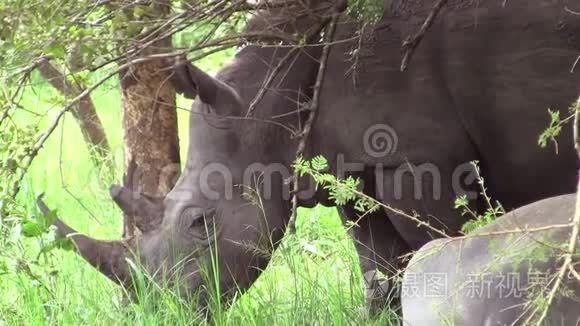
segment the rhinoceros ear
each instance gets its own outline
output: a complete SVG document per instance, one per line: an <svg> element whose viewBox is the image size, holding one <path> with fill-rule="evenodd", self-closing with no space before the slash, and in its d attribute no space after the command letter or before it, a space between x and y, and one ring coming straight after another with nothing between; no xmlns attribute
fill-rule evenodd
<svg viewBox="0 0 580 326"><path fill-rule="evenodd" d="M191 63L179 57L175 59L175 62L172 68L171 81L177 92L184 95L186 98L193 99L197 98L198 92L198 88L197 84L191 76L196 69Z"/></svg>
<svg viewBox="0 0 580 326"><path fill-rule="evenodd" d="M173 72L171 80L177 92L182 94L189 99L195 99L198 95L202 102L211 105L215 108L216 104L226 99L233 100L237 100L238 96L236 92L230 87L219 80L211 76L195 66L190 62L182 58L177 58L173 67Z"/></svg>
<svg viewBox="0 0 580 326"><path fill-rule="evenodd" d="M151 230L161 223L163 216L164 207L163 203L163 199L151 197L144 194L134 192L127 188L117 185L112 185L109 190L111 197L124 213L127 215L135 217L135 224L141 231L146 232Z"/></svg>

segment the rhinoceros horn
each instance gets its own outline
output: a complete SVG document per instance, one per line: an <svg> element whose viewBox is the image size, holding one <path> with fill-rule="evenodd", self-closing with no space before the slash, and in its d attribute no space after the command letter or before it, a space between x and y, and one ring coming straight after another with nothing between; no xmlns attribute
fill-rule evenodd
<svg viewBox="0 0 580 326"><path fill-rule="evenodd" d="M130 276L126 260L130 253L129 246L126 242L121 240L115 241L111 241L97 240L84 235L80 234L57 217L53 224L57 228L56 233L57 238L69 238L75 245L80 255L90 264L110 279L120 284L128 284L130 281ZM50 210L42 199L42 194L37 199L37 204L41 212L45 215L50 214Z"/></svg>
<svg viewBox="0 0 580 326"><path fill-rule="evenodd" d="M117 185L112 185L109 190L111 197L124 213L135 218L135 225L140 231L145 232L152 230L160 224L162 220L162 216L164 207L162 198L157 198L133 191L125 187Z"/></svg>

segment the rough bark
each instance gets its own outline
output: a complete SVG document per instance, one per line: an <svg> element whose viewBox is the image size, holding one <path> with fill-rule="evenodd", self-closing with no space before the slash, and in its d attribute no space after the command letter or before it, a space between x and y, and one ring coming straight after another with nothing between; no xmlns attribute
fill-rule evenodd
<svg viewBox="0 0 580 326"><path fill-rule="evenodd" d="M134 65L122 74L121 79L123 120L125 152L125 187L132 189L134 193L142 193L151 197L164 197L174 185L180 170L180 160L175 97L175 90L169 81L169 73L163 61L159 60ZM161 52L172 47L170 39L160 41L150 48L142 52L143 55ZM135 229L134 225L135 217L124 215L124 236L132 236Z"/></svg>
<svg viewBox="0 0 580 326"><path fill-rule="evenodd" d="M90 148L91 156L96 164L100 165L102 162L107 160L110 153L110 147L101 121L98 116L94 105L90 96L88 94L70 111L78 123L85 141ZM46 80L65 97L76 97L84 91L85 87L79 83L69 81L63 73L49 61L45 61L37 67L41 75Z"/></svg>

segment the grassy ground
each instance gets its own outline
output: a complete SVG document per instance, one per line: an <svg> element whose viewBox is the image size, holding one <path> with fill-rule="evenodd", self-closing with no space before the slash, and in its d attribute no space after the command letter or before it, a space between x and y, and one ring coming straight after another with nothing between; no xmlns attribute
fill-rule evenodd
<svg viewBox="0 0 580 326"><path fill-rule="evenodd" d="M302 209L299 213L296 235L286 237L278 250L274 253L271 263L250 291L236 297L231 306L219 305L212 307L212 323L221 325L352 324L386 324L389 313L371 319L365 314L363 283L358 266L358 260L352 243L341 224L335 210L329 208L317 207L310 210ZM44 271L51 270L50 276L42 280L35 280L29 276L36 272L14 266L14 272L0 276L0 325L88 324L93 325L139 324L144 325L175 324L201 324L206 323L191 305L178 299L171 290L152 291L143 295L140 304L128 303L122 290L96 271L73 253L57 250L52 254L40 257ZM98 238L119 238L121 226L120 212L108 197L108 184L120 180L122 156L121 115L119 108L119 94L114 82L100 89L93 97L113 148L113 158L117 167L116 175L101 172L93 166L77 125L69 115L38 157L27 177L19 199L25 206L29 215L37 214L33 197L42 192L46 193L45 199L51 208L56 208L60 217L80 231ZM54 93L47 86L40 86L26 96L24 105L40 113L43 117L28 113L20 113L16 120L21 122L46 124L60 107L47 104ZM24 259L34 259L39 247L38 241L27 239L17 251L0 253ZM186 149L187 111L182 111L179 118L182 150ZM181 106L187 107L188 103L180 101Z"/></svg>

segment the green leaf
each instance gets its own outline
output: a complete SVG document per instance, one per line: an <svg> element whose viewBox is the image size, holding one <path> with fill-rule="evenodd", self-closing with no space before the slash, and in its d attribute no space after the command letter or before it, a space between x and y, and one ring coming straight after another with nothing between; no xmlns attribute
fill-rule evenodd
<svg viewBox="0 0 580 326"><path fill-rule="evenodd" d="M117 11L115 15L112 20L112 22L114 26L118 26L122 25L128 21L128 17L126 15L124 11Z"/></svg>
<svg viewBox="0 0 580 326"><path fill-rule="evenodd" d="M328 164L327 159L320 155L315 157L312 160L311 165L313 169L319 172L325 170L328 166Z"/></svg>
<svg viewBox="0 0 580 326"><path fill-rule="evenodd" d="M27 237L37 237L41 235L48 229L41 224L35 221L28 221L22 224L22 234Z"/></svg>
<svg viewBox="0 0 580 326"><path fill-rule="evenodd" d="M138 18L139 18L143 17L146 13L146 11L145 7L141 6L135 6L133 10L133 15Z"/></svg>
<svg viewBox="0 0 580 326"><path fill-rule="evenodd" d="M5 260L0 259L0 275L3 274L7 274L5 273L9 272L9 267Z"/></svg>
<svg viewBox="0 0 580 326"><path fill-rule="evenodd" d="M129 22L126 27L126 31L127 35L132 36L137 35L141 30L143 25L137 22Z"/></svg>
<svg viewBox="0 0 580 326"><path fill-rule="evenodd" d="M69 251L75 250L75 246L71 239L69 238L59 238L54 241L57 247L62 250Z"/></svg>
<svg viewBox="0 0 580 326"><path fill-rule="evenodd" d="M54 43L44 49L44 52L47 54L52 56L56 58L64 58L65 56L65 50L62 44Z"/></svg>
<svg viewBox="0 0 580 326"><path fill-rule="evenodd" d="M454 202L454 208L457 209L463 208L467 207L469 203L468 200L467 196L465 194L457 197Z"/></svg>
<svg viewBox="0 0 580 326"><path fill-rule="evenodd" d="M57 211L55 210L51 210L48 214L44 215L39 219L42 224L47 228L49 227L56 221L57 217Z"/></svg>
<svg viewBox="0 0 580 326"><path fill-rule="evenodd" d="M356 210L362 213L366 212L366 204L364 200L357 200L355 204L355 210Z"/></svg>
<svg viewBox="0 0 580 326"><path fill-rule="evenodd" d="M555 143L555 138L559 135L562 129L562 122L560 118L560 112L556 110L557 111L552 111L551 109L547 109L550 116L550 124L546 130L539 136L538 143L544 149L547 145L548 141L554 141Z"/></svg>

